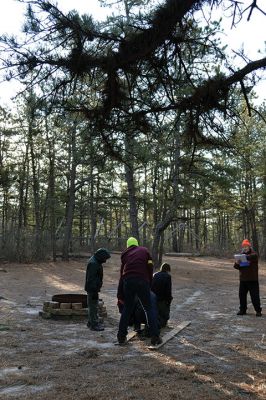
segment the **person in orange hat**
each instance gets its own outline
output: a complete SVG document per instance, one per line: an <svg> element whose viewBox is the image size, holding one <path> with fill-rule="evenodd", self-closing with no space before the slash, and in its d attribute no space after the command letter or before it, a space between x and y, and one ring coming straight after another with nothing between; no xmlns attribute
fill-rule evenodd
<svg viewBox="0 0 266 400"><path fill-rule="evenodd" d="M247 293L249 292L253 306L256 312L256 316L258 317L262 316L262 312L260 300L259 290L258 271L258 257L257 253L253 250L250 242L248 239L244 239L242 243L242 250L241 254L245 256L235 260L234 268L239 270L239 276L240 280L239 291L240 308L237 315L245 315L247 310Z"/></svg>

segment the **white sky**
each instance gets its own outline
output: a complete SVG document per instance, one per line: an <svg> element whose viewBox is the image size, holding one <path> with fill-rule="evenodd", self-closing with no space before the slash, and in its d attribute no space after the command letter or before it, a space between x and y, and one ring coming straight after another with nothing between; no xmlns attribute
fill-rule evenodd
<svg viewBox="0 0 266 400"><path fill-rule="evenodd" d="M263 14L255 10L250 21L246 22L247 16L238 24L236 28L230 29L231 19L225 20L224 26L225 26L226 35L222 35L222 40L229 45L230 48L237 50L243 46L245 51L252 60L258 59L264 57L266 53L266 43L265 45L266 36L265 32L266 18ZM24 15L25 5L14 0L1 0L0 27L0 34L6 33L11 34L18 34L24 22ZM109 8L100 7L98 0L57 0L58 6L64 13L74 8L81 13L85 13L92 14L95 20L104 20L108 12L111 13ZM16 93L17 85L15 82L5 82L0 84L0 97L1 103L8 103L10 98ZM266 100L266 72L263 73L264 82L261 82L257 90L260 101ZM259 6L265 10L265 0L258 1ZM248 5L252 0L241 0ZM260 48L262 54L257 54ZM217 18L220 16L217 12Z"/></svg>
<svg viewBox="0 0 266 400"><path fill-rule="evenodd" d="M0 27L0 34L5 33L13 34L14 33L18 33L23 24L24 20L24 12L26 8L25 4L17 2L16 0L1 0ZM86 13L95 15L95 19L104 19L108 11L107 8L100 7L98 0L57 0L58 8L64 12L75 9L81 13Z"/></svg>

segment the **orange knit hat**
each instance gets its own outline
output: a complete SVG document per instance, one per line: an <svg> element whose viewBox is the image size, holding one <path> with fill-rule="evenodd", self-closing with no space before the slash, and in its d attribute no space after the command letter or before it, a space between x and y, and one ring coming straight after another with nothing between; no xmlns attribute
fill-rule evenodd
<svg viewBox="0 0 266 400"><path fill-rule="evenodd" d="M244 239L242 243L242 247L248 247L246 246L251 247L251 244L248 239Z"/></svg>

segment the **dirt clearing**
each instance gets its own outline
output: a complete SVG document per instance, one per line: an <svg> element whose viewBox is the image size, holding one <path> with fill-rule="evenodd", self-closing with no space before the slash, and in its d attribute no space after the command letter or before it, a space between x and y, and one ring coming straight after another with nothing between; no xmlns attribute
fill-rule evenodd
<svg viewBox="0 0 266 400"><path fill-rule="evenodd" d="M188 320L192 323L156 352L148 350L149 341L134 339L125 347L115 345L119 315L116 305L116 291L120 269L119 255L113 255L104 268L104 284L100 297L104 300L108 315L103 332L92 332L86 326L86 321L59 321L42 319L38 314L45 300L51 300L52 295L60 293L83 293L86 260L41 264L0 264L0 342L0 399L85 400L148 400L161 399L165 400L182 399L210 400L217 399L266 399L266 264L260 261L260 290L263 312L262 318L256 317L252 305L249 304L247 316L235 316L238 309L238 271L233 269L231 260L209 258L184 258L164 257L172 266L173 297L170 326L174 327L179 323Z"/></svg>

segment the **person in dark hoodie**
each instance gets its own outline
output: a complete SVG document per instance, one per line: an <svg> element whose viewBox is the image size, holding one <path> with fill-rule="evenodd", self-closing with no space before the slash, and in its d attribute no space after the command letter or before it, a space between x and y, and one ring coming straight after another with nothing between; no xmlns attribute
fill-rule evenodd
<svg viewBox="0 0 266 400"><path fill-rule="evenodd" d="M249 292L253 306L256 312L256 317L262 317L262 312L259 292L258 269L258 256L256 252L252 249L251 244L248 239L244 239L242 243L242 253L246 256L246 260L235 260L234 268L239 270L240 285L239 286L239 293L240 307L237 315L245 315L247 310L247 293Z"/></svg>
<svg viewBox="0 0 266 400"><path fill-rule="evenodd" d="M111 256L108 250L104 248L99 248L94 254L88 261L87 265L85 283L85 291L87 292L88 314L88 321L87 325L91 330L96 331L101 331L105 328L99 323L98 316L98 305L99 293L102 286L103 280L103 268L102 264L106 262Z"/></svg>
<svg viewBox="0 0 266 400"><path fill-rule="evenodd" d="M158 324L152 311L151 302L150 286L153 274L153 263L149 252L147 248L138 245L138 240L131 236L127 241L127 249L121 254L121 264L120 277L123 286L124 304L120 319L117 337L119 344L125 344L128 331L127 331L130 319L135 306L136 295L144 311L149 328L151 339L151 344L154 345L160 344L162 340L159 335L159 329Z"/></svg>
<svg viewBox="0 0 266 400"><path fill-rule="evenodd" d="M154 274L152 281L151 288L152 292L155 293L157 300L158 317L160 326L162 328L166 326L170 316L170 306L173 298L172 295L172 284L171 277L170 273L171 269L170 265L167 263L163 263L160 268L160 271Z"/></svg>

